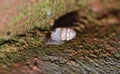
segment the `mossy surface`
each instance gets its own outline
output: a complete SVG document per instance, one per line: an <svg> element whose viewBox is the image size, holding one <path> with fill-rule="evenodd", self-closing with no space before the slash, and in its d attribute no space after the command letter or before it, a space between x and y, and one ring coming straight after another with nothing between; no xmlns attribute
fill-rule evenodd
<svg viewBox="0 0 120 74"><path fill-rule="evenodd" d="M45 42L47 33L50 32L54 22L49 22L52 20L56 21L57 18L61 15L68 12L74 10L72 6L70 10L67 10L68 7L66 6L67 4L65 4L64 0L55 1L46 0L48 1L42 1L42 3L35 5L35 9L30 8L34 10L29 13L28 14L26 10L22 16L21 15L15 18L17 19L10 24L14 25L18 20L17 25L18 23L18 28L16 27L15 31L14 31L9 39L0 39L0 63L2 68L4 64L5 65L9 67L15 64L16 63L20 63L25 64L27 60L37 56L37 57L41 57L43 58L47 56L54 56L61 57L68 61L75 61L75 63L79 63L81 67L85 67L82 65L91 66L91 63L95 62L99 62L102 58L102 61L106 60L106 58L114 58L116 62L117 60L119 63L120 53L120 40L119 42L120 36L120 24L119 20L120 18L118 17L119 13L117 14L112 14L111 11L108 11L106 17L101 17L88 9L89 10L84 10L84 5L86 4L80 5L82 6L78 5L82 9L80 9L76 12L79 13L77 17L78 22L75 23L77 23L77 27L71 27L76 30L77 34L77 35L74 39L70 41L66 41L64 44L60 45L47 45ZM55 64L64 66L65 65L61 61L61 59L49 60L49 62L55 63ZM70 0L70 3L68 2L68 5L71 4L71 5L75 3L74 0ZM79 60L86 61L84 62L76 62ZM24 16L27 16L27 19L23 20ZM109 68L107 67L105 66L105 69ZM114 67L118 69L120 67ZM30 15L30 16L27 15L31 14ZM112 19L113 21L110 20ZM102 16L102 12L101 15Z"/></svg>

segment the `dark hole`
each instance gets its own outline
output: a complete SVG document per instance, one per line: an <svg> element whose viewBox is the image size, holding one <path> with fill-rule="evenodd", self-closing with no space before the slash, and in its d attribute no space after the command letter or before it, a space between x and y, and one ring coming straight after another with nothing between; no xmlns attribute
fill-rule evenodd
<svg viewBox="0 0 120 74"><path fill-rule="evenodd" d="M77 22L79 21L79 11L78 10L76 11L70 12L60 17L56 20L55 19L54 25L52 29L55 29L57 27L68 27L77 26L76 23ZM86 18L85 16L84 18Z"/></svg>

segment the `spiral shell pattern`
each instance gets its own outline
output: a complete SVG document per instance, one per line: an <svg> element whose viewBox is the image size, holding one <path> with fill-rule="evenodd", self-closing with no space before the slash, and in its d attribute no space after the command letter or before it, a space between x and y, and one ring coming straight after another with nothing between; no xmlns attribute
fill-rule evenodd
<svg viewBox="0 0 120 74"><path fill-rule="evenodd" d="M66 41L64 40L68 41L72 39L76 36L76 33L73 29L64 27L62 28L59 27L59 28L54 29L51 33L51 38L52 40L61 41Z"/></svg>

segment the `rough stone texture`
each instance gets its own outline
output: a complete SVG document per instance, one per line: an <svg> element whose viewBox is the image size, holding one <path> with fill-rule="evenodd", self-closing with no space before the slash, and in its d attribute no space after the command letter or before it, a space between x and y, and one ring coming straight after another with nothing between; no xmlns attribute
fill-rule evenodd
<svg viewBox="0 0 120 74"><path fill-rule="evenodd" d="M15 0L8 0L10 1L6 0L0 0L0 37L4 36L2 37L6 36L8 31L10 31L11 27L10 23L13 19L13 18L17 17L20 13L21 12L27 7L25 6L30 6L31 4L31 7L33 3L36 3L42 1L40 0L19 0L21 1Z"/></svg>
<svg viewBox="0 0 120 74"><path fill-rule="evenodd" d="M98 15L97 19L104 25L100 25L96 27L93 26L93 22L95 25L96 23L96 20L89 18L89 15L88 17L84 17L84 14L80 21L81 23L81 21L86 24L87 22L87 27L85 27L85 31L81 33L80 31L80 36L79 36L74 40L70 42L66 43L66 46L56 46L54 47L45 45L44 42L42 45L42 42L45 37L46 36L41 35L40 30L39 32L35 30L36 31L33 30L32 32L23 34L18 40L12 40L4 41L0 43L2 49L0 53L3 51L6 51L7 55L7 60L3 58L3 60L1 60L5 63L2 65L1 65L3 69L0 69L0 74L120 74L120 39L120 28L118 19L119 20L120 19L118 16L120 15L119 12L115 12L116 13L111 12L111 11L107 13L105 10L105 12L100 18ZM20 54L21 51L23 51L22 53L24 53L28 55L34 55L30 53L37 53L37 51L41 54L42 54L41 51L48 54L43 56L37 55L38 57L28 59L24 55L20 58L24 58L21 60L25 60L25 63L20 64L19 61L17 64L15 61L11 69L9 61L12 61L17 58L14 56L18 54ZM98 7L94 8L94 4L90 4L93 6L92 10L95 12L101 11L101 9L100 7L102 4ZM9 55L13 54L9 52L16 52L18 48L21 50L11 57ZM56 18L65 13L57 13L60 15L58 16L54 16L51 18ZM0 54L1 55L0 57L6 57L6 55ZM31 20L35 18L38 14L37 15L36 14ZM117 22L117 26L114 27L113 24L116 24ZM36 22L34 24L42 24L40 23ZM16 30L15 33L20 31L21 30ZM25 51L29 51L27 50L31 50L31 52L26 52ZM37 21L41 21L41 19L37 19ZM19 20L18 25L20 25L21 24ZM49 16L49 10L47 15ZM42 20L46 21L46 20L42 18ZM108 13L110 13L111 18ZM14 48L16 51L12 50ZM111 0L109 1L113 1L115 0ZM68 12L66 10L66 9L64 11ZM45 26L47 25L43 25L43 24L41 25ZM97 0L95 1L98 1L99 4L99 1ZM116 14L117 13L117 16L115 16ZM21 23L23 24L26 22ZM110 6L108 5L107 5L108 7ZM14 30L16 28L15 26ZM7 47L8 51L6 49ZM19 57L18 61L20 59ZM106 15L105 17L103 16ZM22 31L21 27L20 28ZM18 41L19 43L16 42ZM17 55L20 56L22 55ZM33 1L35 0L31 0ZM72 1L74 0L70 0ZM95 0L91 0L93 1ZM38 44L37 42L38 40ZM97 21L99 23L96 24L100 23Z"/></svg>
<svg viewBox="0 0 120 74"><path fill-rule="evenodd" d="M20 34L28 30L34 26L36 25L39 26L42 24L43 27L46 23L50 22L50 18L57 18L58 16L55 16L56 14L57 13L59 15L66 11L69 4L69 9L71 10L74 6L75 1L69 0L71 1L65 2L62 0L57 1L53 0L52 1L48 0L49 1L41 0L20 0L22 1L14 0L8 0L10 1L5 0L0 2L0 27L1 25L0 30L0 37L4 38L7 37L12 36L10 35ZM59 13L56 12L61 12Z"/></svg>
<svg viewBox="0 0 120 74"><path fill-rule="evenodd" d="M119 74L120 72L120 61L116 59L111 57L107 57L106 59L100 59L96 62L90 62L83 60L66 60L65 58L57 56L47 56L42 59L40 59L36 61L34 61L34 64L33 61L29 63L33 63L31 66L32 68L32 65L36 67L29 69L30 66L29 65L23 66L19 68L17 67L19 69L15 69L11 70L10 74L11 73L12 74L20 73L25 74L29 73L30 74ZM34 65L35 62L37 62L37 65Z"/></svg>

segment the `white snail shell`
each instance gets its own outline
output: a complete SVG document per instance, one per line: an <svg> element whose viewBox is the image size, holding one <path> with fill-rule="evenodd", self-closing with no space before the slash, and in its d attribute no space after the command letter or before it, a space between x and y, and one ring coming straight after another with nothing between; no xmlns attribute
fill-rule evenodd
<svg viewBox="0 0 120 74"><path fill-rule="evenodd" d="M66 41L64 40L68 41L72 39L76 36L76 33L73 29L69 28L57 28L53 30L51 34L51 39L57 41Z"/></svg>

